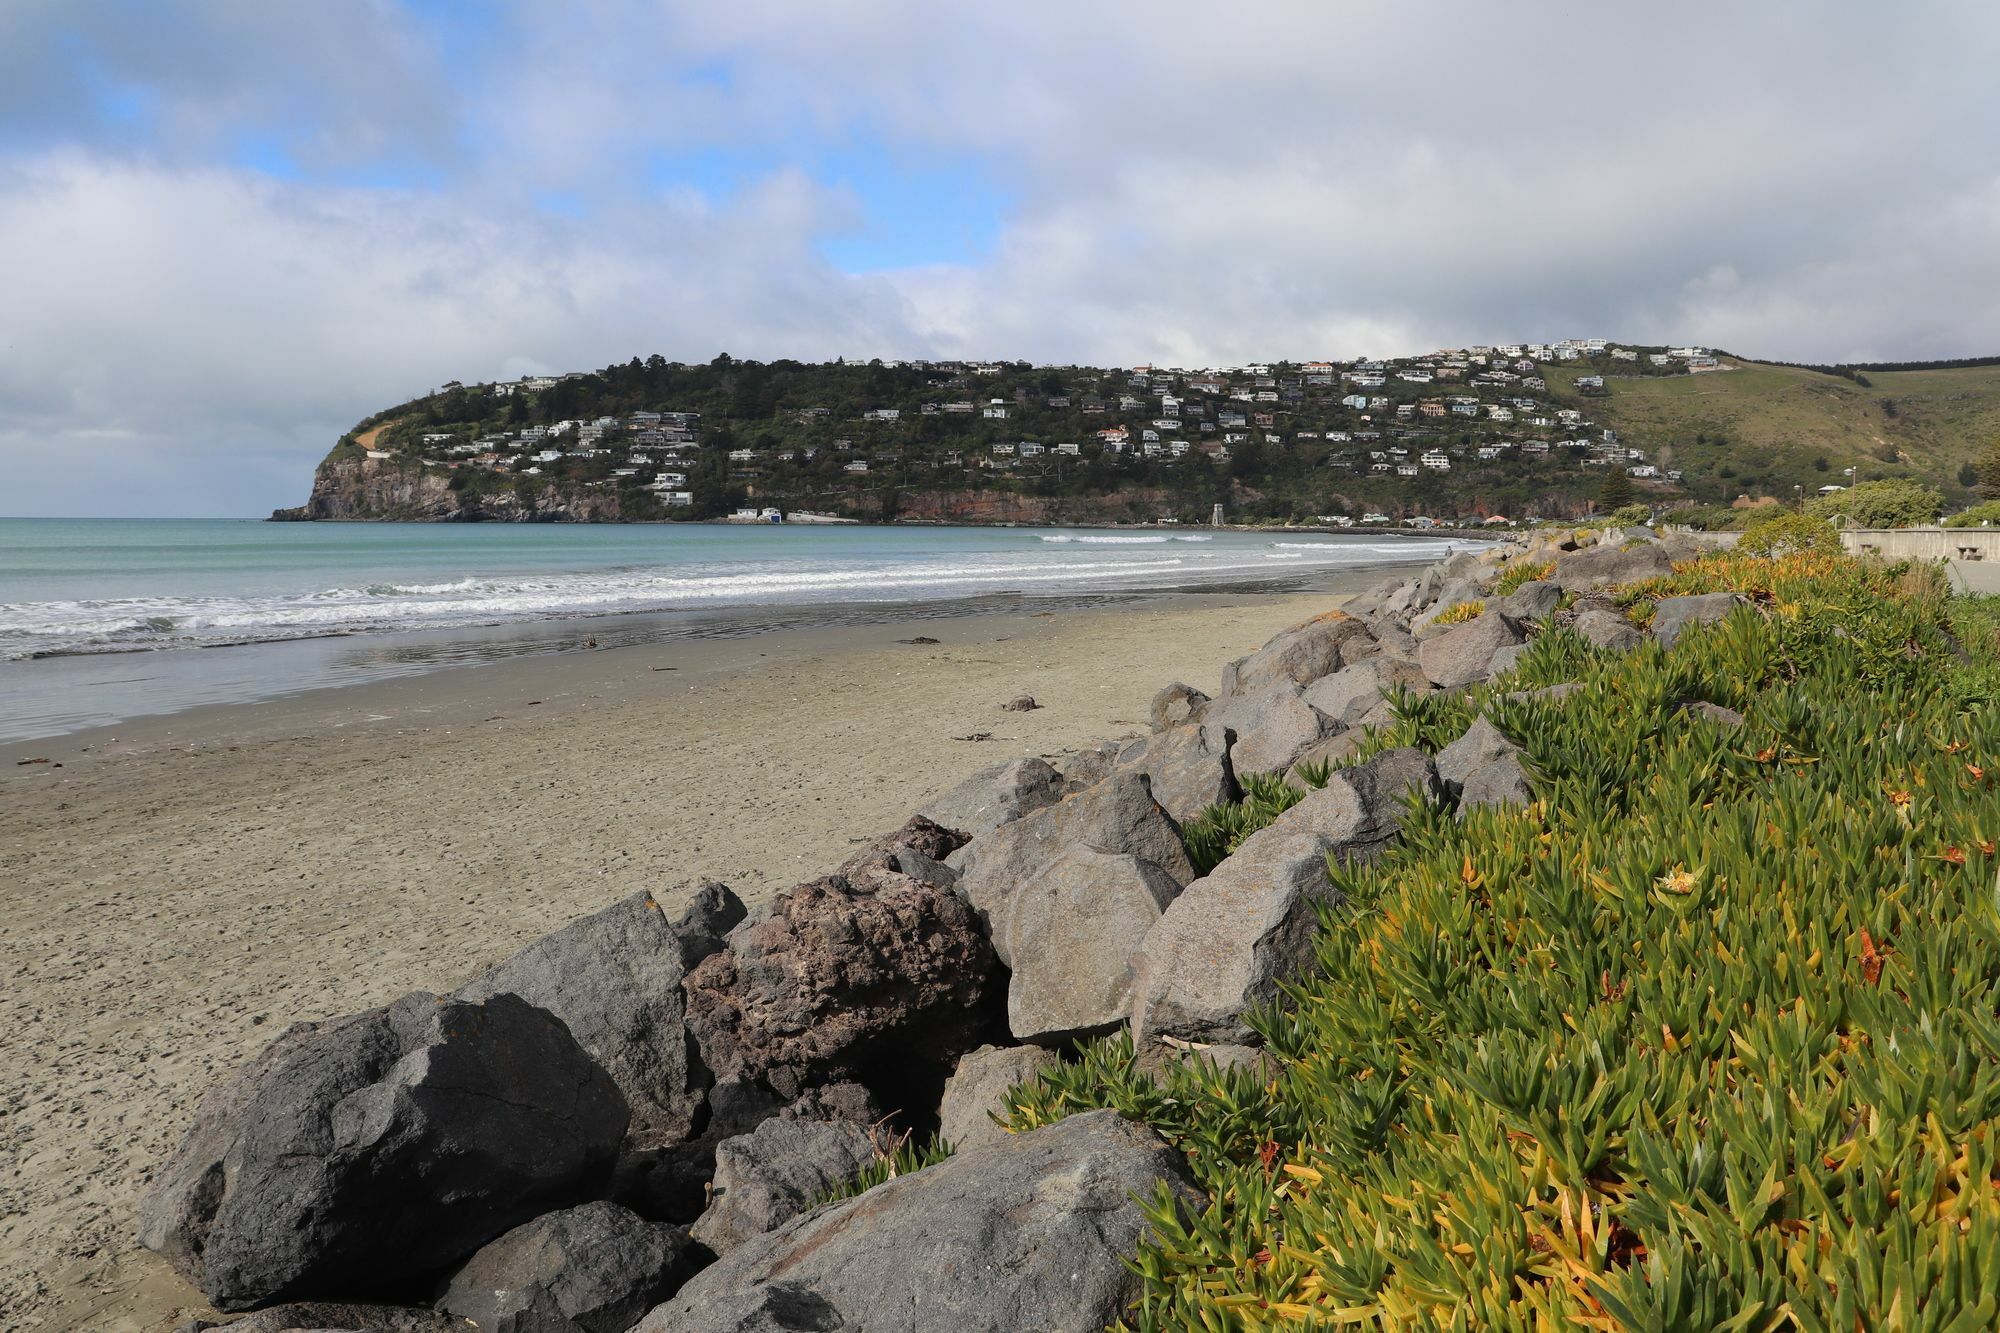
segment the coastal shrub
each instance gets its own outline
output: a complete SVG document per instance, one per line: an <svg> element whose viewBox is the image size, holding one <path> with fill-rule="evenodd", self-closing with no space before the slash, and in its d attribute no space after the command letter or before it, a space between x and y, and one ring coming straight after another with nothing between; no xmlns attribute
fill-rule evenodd
<svg viewBox="0 0 2000 1333"><path fill-rule="evenodd" d="M1755 1329L1988 1328L2000 1318L2000 865L2000 604L1948 599L1916 571L1807 552L1764 561L1733 553L1706 557L1652 583L1652 595L1729 590L1752 599L1719 622L1620 655L1596 651L1566 628L1539 635L1510 676L1473 696L1401 698L1386 732L1433 749L1477 706L1524 749L1535 800L1526 808L1414 809L1396 846L1372 866L1329 868L1344 907L1326 912L1315 965L1251 1021L1277 1062L1267 1075L1194 1064L1153 1081L1138 1076L1128 1044L1102 1041L1021 1091L1016 1128L1107 1105L1149 1123L1182 1149L1211 1203L1194 1216L1154 1199L1155 1241L1134 1260L1145 1290L1126 1327L1143 1330L1308 1327ZM1505 695L1561 679L1581 687L1562 702ZM1688 703L1735 709L1743 725L1721 726Z"/></svg>
<svg viewBox="0 0 2000 1333"><path fill-rule="evenodd" d="M1736 548L1744 554L1759 556L1780 555L1801 552L1837 552L1842 548L1838 532L1828 520L1799 512L1787 511L1760 517L1746 526Z"/></svg>
<svg viewBox="0 0 2000 1333"><path fill-rule="evenodd" d="M1506 565L1494 581L1491 594L1496 597L1505 597L1528 583L1543 580L1553 572L1554 561L1532 561L1516 560Z"/></svg>
<svg viewBox="0 0 2000 1333"><path fill-rule="evenodd" d="M1609 524L1616 527L1644 526L1652 517L1650 506L1636 503L1620 507L1608 515Z"/></svg>
<svg viewBox="0 0 2000 1333"><path fill-rule="evenodd" d="M1439 625L1456 625L1476 618L1484 612L1485 604L1482 600L1475 599L1469 601L1458 603L1444 610L1435 617L1432 623Z"/></svg>
<svg viewBox="0 0 2000 1333"><path fill-rule="evenodd" d="M1892 528L1924 525L1934 522L1943 504L1942 493L1913 481L1898 479L1884 479L1858 483L1852 487L1807 501L1804 512L1817 517L1847 520L1856 526L1867 528Z"/></svg>
<svg viewBox="0 0 2000 1333"><path fill-rule="evenodd" d="M1994 500L1969 508L1951 516L1944 521L1944 526L1952 528L1967 528L1991 525L2000 525L2000 500Z"/></svg>

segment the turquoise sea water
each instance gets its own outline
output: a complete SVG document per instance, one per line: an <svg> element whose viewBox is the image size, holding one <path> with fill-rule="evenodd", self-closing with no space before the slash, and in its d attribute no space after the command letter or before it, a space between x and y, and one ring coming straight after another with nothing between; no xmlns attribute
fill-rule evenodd
<svg viewBox="0 0 2000 1333"><path fill-rule="evenodd" d="M945 613L1052 599L1072 602L1197 588L1303 586L1332 572L1440 557L1450 542L1374 535L1255 534L1218 531L833 526L277 524L254 521L0 519L0 738L37 734L204 702L243 699L574 644L582 616L602 642L755 632L785 625ZM103 687L86 707L75 696Z"/></svg>

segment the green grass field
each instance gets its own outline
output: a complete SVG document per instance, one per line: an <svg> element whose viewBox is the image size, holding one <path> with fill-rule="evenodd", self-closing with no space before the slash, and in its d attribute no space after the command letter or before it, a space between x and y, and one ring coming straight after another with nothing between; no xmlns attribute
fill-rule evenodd
<svg viewBox="0 0 2000 1333"><path fill-rule="evenodd" d="M1683 469L1686 482L1700 498L1727 500L1742 492L1790 498L1796 485L1809 493L1823 485L1845 483L1844 469L1856 466L1860 480L1911 476L1940 487L1955 504L1971 498L1958 479L1959 467L2000 436L2000 367L1865 373L1868 386L1814 371L1729 359L1730 370L1694 376L1607 378L1608 397L1580 397L1572 383L1584 370L1551 366L1544 369L1552 392L1656 455L1661 467Z"/></svg>

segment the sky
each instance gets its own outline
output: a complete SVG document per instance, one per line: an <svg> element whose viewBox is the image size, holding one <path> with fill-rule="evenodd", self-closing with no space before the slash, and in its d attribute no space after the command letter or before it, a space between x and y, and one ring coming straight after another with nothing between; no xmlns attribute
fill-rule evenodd
<svg viewBox="0 0 2000 1333"><path fill-rule="evenodd" d="M1776 360L1883 360L2000 353L2000 10L1975 3L1561 3L1039 3L952 7L906 0L733 0L727 5L605 0L0 0L0 515L251 515L303 500L315 461L359 417L439 384L666 358L994 357L1058 363L1192 365L1400 354L1477 342L1574 336L1706 344Z"/></svg>

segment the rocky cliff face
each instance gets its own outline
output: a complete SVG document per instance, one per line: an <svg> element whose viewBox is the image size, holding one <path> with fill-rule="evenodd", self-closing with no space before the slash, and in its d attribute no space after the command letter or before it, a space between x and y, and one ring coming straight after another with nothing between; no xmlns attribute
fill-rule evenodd
<svg viewBox="0 0 2000 1333"><path fill-rule="evenodd" d="M549 484L536 490L477 494L451 490L449 477L397 459L327 458L317 470L309 499L304 505L275 511L272 517L281 521L350 520L563 522L620 521L627 518L616 492L571 494Z"/></svg>

